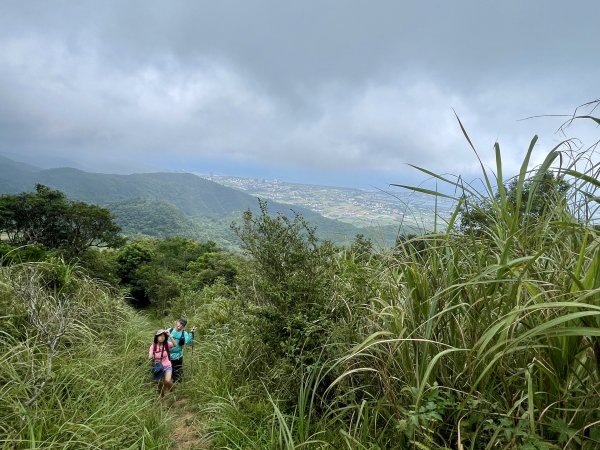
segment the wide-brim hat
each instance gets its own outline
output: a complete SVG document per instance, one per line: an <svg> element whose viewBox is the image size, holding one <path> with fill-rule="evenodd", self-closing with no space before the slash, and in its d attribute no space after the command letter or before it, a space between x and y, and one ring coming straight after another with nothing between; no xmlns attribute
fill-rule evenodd
<svg viewBox="0 0 600 450"><path fill-rule="evenodd" d="M166 330L162 329L160 329L155 332L155 336L159 336L159 335L167 333L166 332Z"/></svg>

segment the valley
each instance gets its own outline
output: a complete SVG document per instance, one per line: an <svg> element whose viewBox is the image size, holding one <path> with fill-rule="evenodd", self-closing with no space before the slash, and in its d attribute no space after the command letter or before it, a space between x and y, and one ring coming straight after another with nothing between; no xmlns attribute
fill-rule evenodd
<svg viewBox="0 0 600 450"><path fill-rule="evenodd" d="M434 197L424 194L403 190L392 186L386 190L374 189L370 190L291 183L279 180L266 180L262 179L212 175L207 178L222 185L237 189L258 197L269 199L283 203L303 206L327 218L341 221L358 227L381 226L389 225L406 227L416 230L431 230L434 226L436 205ZM438 199L438 213L442 219L450 216L452 205L448 200Z"/></svg>

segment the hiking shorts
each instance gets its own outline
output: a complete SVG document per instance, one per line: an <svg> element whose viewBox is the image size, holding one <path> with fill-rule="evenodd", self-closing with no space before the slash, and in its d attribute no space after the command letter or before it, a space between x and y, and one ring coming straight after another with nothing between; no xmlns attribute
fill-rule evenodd
<svg viewBox="0 0 600 450"><path fill-rule="evenodd" d="M167 372L171 372L171 374L173 370L172 367L167 367L161 371L153 374L153 380L156 381L161 381L164 377Z"/></svg>

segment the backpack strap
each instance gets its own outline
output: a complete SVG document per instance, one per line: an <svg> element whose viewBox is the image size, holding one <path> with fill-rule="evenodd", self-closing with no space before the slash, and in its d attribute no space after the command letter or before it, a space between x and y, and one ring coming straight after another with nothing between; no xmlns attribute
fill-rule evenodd
<svg viewBox="0 0 600 450"><path fill-rule="evenodd" d="M183 347L185 344L185 332L186 331L182 330L180 332L180 337L176 339L177 344L179 347ZM170 327L172 328L169 328L169 333L172 335L174 328Z"/></svg>
<svg viewBox="0 0 600 450"><path fill-rule="evenodd" d="M160 359L161 363L166 349L167 356L169 361L171 361L170 352L167 341L165 341L162 346ZM157 345L158 344L154 344L153 353L153 357L155 363L156 361Z"/></svg>
<svg viewBox="0 0 600 450"><path fill-rule="evenodd" d="M153 362L157 362L156 357L156 353L158 353L158 347L156 343L154 343L153 346ZM161 362L164 354L164 344L161 351L160 361L161 359Z"/></svg>

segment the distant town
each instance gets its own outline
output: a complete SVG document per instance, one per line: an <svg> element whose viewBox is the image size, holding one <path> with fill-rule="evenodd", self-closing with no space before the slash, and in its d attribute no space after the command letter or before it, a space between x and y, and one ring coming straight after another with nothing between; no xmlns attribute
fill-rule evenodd
<svg viewBox="0 0 600 450"><path fill-rule="evenodd" d="M378 190L367 190L348 188L289 183L283 181L204 174L201 176L223 185L240 190L258 197L283 203L299 205L309 208L325 217L338 220L358 226L389 225L408 225L423 229L432 230L434 226L436 205L434 197L393 187L386 191ZM438 224L443 225L443 221L450 216L452 205L448 200L438 198Z"/></svg>

